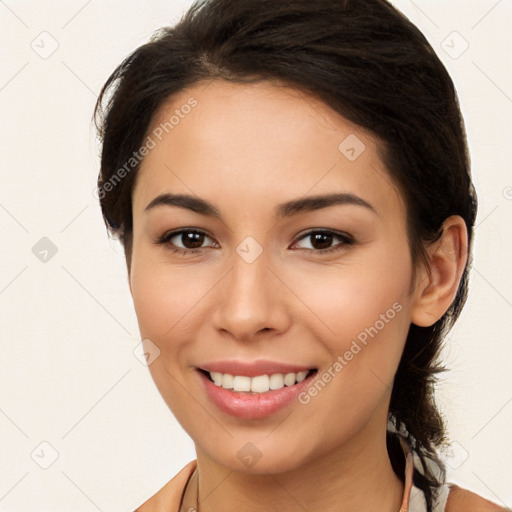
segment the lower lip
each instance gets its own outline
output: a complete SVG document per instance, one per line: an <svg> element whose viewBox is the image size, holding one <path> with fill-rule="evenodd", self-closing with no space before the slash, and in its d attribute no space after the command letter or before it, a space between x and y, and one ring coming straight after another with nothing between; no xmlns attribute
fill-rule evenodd
<svg viewBox="0 0 512 512"><path fill-rule="evenodd" d="M235 417L247 419L257 419L269 416L283 409L294 401L298 401L298 396L310 383L315 374L308 375L308 377L301 382L278 390L272 390L262 393L237 392L223 388L214 384L204 373L198 371L200 377L204 385L209 398L224 412Z"/></svg>

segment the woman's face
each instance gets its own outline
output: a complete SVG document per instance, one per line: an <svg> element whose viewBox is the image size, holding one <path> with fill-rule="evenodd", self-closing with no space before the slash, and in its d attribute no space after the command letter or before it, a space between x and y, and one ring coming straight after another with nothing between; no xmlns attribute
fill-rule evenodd
<svg viewBox="0 0 512 512"><path fill-rule="evenodd" d="M254 473L287 471L325 455L369 450L383 440L393 379L402 353L414 306L413 269L407 237L405 205L379 157L377 143L368 133L344 119L323 104L295 90L265 82L249 85L220 81L198 84L174 97L156 116L149 134L153 141L140 169L133 195L133 249L129 281L140 328L149 356L151 374L166 403L195 442L198 453L232 469ZM251 388L253 392L229 390L235 380L237 390ZM212 383L204 370L215 371Z"/></svg>

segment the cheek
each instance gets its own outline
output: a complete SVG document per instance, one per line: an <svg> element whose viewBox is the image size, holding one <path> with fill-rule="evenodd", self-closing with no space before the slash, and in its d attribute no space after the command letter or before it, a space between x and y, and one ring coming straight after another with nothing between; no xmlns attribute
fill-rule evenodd
<svg viewBox="0 0 512 512"><path fill-rule="evenodd" d="M154 252L134 248L134 254L130 278L133 301L142 337L160 340L171 339L180 339L175 335L182 327L183 321L194 309L208 291L209 280L205 277L199 279L196 272L192 277L190 272L178 266L171 266L162 262L162 258L155 258Z"/></svg>
<svg viewBox="0 0 512 512"><path fill-rule="evenodd" d="M189 327L191 322L197 321L194 317L196 312L194 307L205 293L203 281L197 280L191 285L190 277L187 273L158 262L151 253L143 248L134 248L130 280L134 306L139 326L141 338L151 340L160 350L159 355L148 368L158 390L180 423L188 418L200 415L202 410L196 408L196 403L190 400L190 396L185 390L182 383L187 377L188 368L184 362L183 354L193 335Z"/></svg>
<svg viewBox="0 0 512 512"><path fill-rule="evenodd" d="M319 267L313 275L305 273L295 282L300 284L296 295L307 298L308 308L315 314L310 316L309 329L314 329L317 339L321 341L325 353L330 355L323 361L326 365L323 369L327 391L319 393L316 397L304 396L305 401L311 399L313 408L319 412L319 426L329 419L321 412L328 411L340 421L349 409L355 425L369 415L380 404L387 400L400 359L410 325L410 287L412 276L412 265L408 251L409 247L405 244L385 247L367 257L362 255L341 265Z"/></svg>
<svg viewBox="0 0 512 512"><path fill-rule="evenodd" d="M133 300L142 338L151 338L162 339L167 331L173 327L174 319L180 313L179 304L176 293L172 293L169 287L170 283L156 272L152 271L145 265L133 265L132 270L131 283Z"/></svg>
<svg viewBox="0 0 512 512"><path fill-rule="evenodd" d="M375 327L386 339L391 332L400 332L408 327L410 319L406 318L410 299L410 288L412 277L412 265L405 245L404 251L383 249L369 256L357 255L340 264L318 266L313 273L300 271L300 278L289 276L296 285L296 293L312 313L311 318L315 318L324 338L338 353L345 348L348 341L369 336L368 330L375 334Z"/></svg>
<svg viewBox="0 0 512 512"><path fill-rule="evenodd" d="M410 298L409 294L412 272L411 262L407 257L385 258L374 259L373 265L361 261L357 264L334 268L324 267L312 276L303 275L297 295L307 298L308 308L315 313L310 318L308 330L314 330L328 357L324 358L324 366L319 373L319 380L323 382L311 387L301 398L304 408L303 413L308 416L312 428L323 432L326 446L342 437L353 435L378 408L385 406L389 397L410 324Z"/></svg>

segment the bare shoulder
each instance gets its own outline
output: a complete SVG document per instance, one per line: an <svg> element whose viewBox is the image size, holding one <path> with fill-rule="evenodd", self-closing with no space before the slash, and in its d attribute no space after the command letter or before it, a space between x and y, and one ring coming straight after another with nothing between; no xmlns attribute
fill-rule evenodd
<svg viewBox="0 0 512 512"><path fill-rule="evenodd" d="M155 494L137 508L134 512L163 512L173 510L178 510L188 481L193 473L197 465L197 461L193 460L183 468Z"/></svg>
<svg viewBox="0 0 512 512"><path fill-rule="evenodd" d="M512 510L500 506L488 500L477 494L462 488L454 484L450 484L450 493L446 505L445 512L507 512Z"/></svg>

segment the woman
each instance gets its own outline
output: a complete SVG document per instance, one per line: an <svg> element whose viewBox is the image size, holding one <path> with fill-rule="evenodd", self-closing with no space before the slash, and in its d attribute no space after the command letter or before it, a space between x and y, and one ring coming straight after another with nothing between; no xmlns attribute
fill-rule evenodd
<svg viewBox="0 0 512 512"><path fill-rule="evenodd" d="M175 27L162 30L151 42L139 48L114 71L102 90L96 112L103 145L98 194L107 227L124 244L131 291L151 374L164 400L195 443L197 458L137 510L193 510L424 511L502 510L499 506L445 481L445 467L435 452L446 439L445 427L432 395L436 376L441 370L438 358L444 337L465 302L476 201L470 174L464 129L452 81L422 34L385 0L212 0L196 4Z"/></svg>

